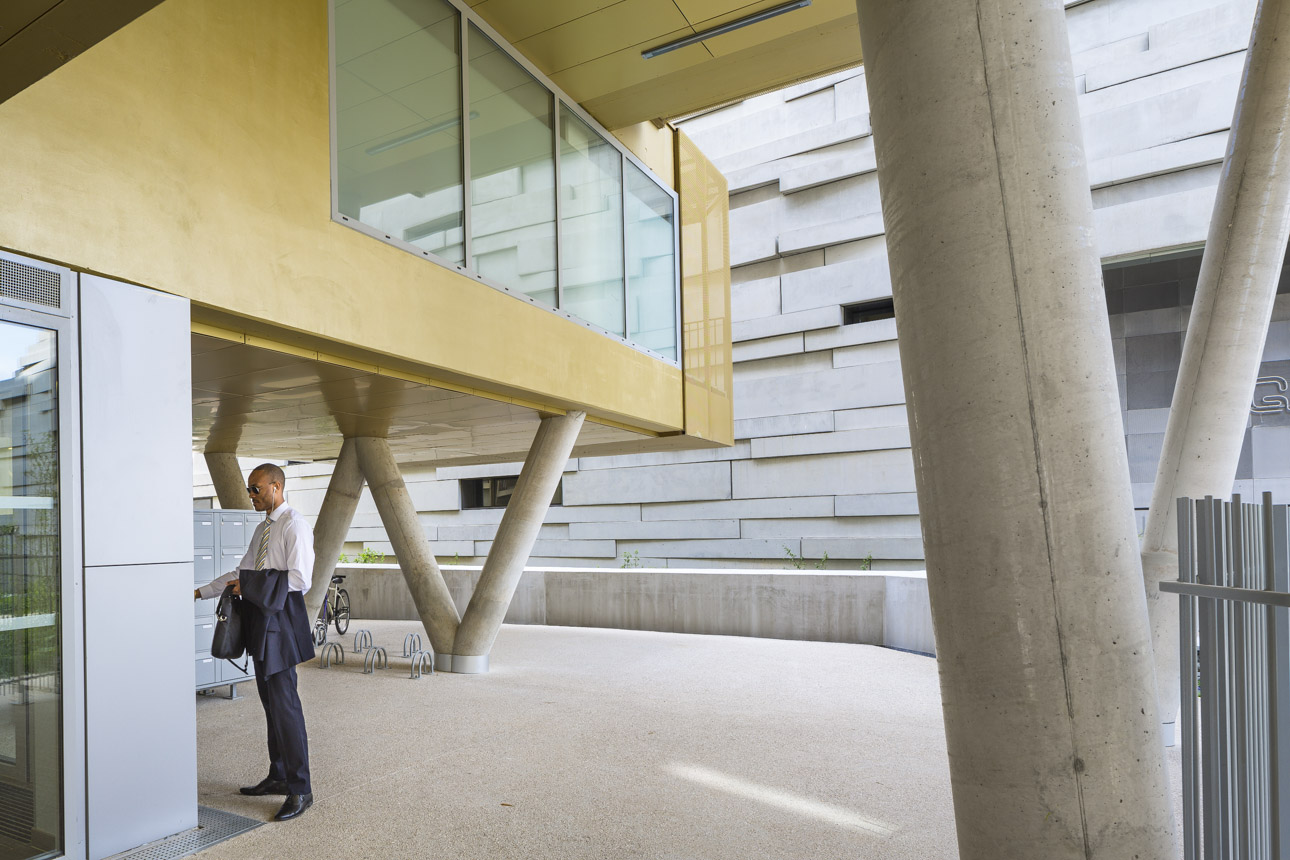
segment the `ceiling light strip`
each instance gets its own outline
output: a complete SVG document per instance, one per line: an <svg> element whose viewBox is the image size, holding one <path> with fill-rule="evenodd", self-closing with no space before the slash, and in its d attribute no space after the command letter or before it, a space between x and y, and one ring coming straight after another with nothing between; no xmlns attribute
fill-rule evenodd
<svg viewBox="0 0 1290 860"><path fill-rule="evenodd" d="M767 20L785 13L811 5L812 0L793 0L795 1L770 8L735 20L722 25L698 32L686 37L646 50L641 53L642 58L647 59L666 53Z"/></svg>

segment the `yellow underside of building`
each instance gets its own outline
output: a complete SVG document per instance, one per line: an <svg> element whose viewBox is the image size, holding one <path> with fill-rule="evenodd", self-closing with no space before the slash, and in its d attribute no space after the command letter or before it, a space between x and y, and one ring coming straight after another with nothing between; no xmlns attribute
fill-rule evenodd
<svg viewBox="0 0 1290 860"><path fill-rule="evenodd" d="M650 153L651 165L675 164L675 176L664 177L681 196L682 369L477 281L331 221L328 24L325 0L168 0L0 106L0 135L6 151L0 174L0 248L187 297L193 302L194 333L516 405L537 413L581 409L596 423L625 431L616 445L676 435L666 446L731 443L729 281L724 180L691 145L678 140L669 158Z"/></svg>

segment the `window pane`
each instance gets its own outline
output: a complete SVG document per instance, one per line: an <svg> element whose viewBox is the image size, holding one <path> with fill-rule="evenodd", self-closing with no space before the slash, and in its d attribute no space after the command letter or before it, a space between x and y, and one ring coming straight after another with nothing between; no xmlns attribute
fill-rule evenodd
<svg viewBox="0 0 1290 860"><path fill-rule="evenodd" d="M17 859L38 856L62 844L61 690L59 625L61 577L55 333L0 321L0 695L0 784L5 785L5 839L0 840L0 855Z"/></svg>
<svg viewBox="0 0 1290 860"><path fill-rule="evenodd" d="M339 212L453 262L464 263L459 26L456 10L441 0L418 0L414 3L391 0L352 0L336 8L336 133Z"/></svg>
<svg viewBox="0 0 1290 860"><path fill-rule="evenodd" d="M568 108L561 103L561 277L564 309L619 336L625 335L623 268L623 242L621 156L619 152Z"/></svg>
<svg viewBox="0 0 1290 860"><path fill-rule="evenodd" d="M626 193L628 302L630 326L629 339L670 358L676 359L676 306L673 217L673 199L647 175L633 164L627 161Z"/></svg>
<svg viewBox="0 0 1290 860"><path fill-rule="evenodd" d="M553 95L472 24L469 30L469 62L472 266L482 276L556 306Z"/></svg>

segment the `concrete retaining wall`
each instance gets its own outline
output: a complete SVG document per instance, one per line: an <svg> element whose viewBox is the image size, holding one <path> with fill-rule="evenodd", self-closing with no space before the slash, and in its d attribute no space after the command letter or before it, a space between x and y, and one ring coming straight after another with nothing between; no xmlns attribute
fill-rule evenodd
<svg viewBox="0 0 1290 860"><path fill-rule="evenodd" d="M926 578L923 572L801 571L552 568L526 567L505 620L514 624L541 624L870 644L935 654ZM344 574L356 618L414 620L418 617L399 568L392 565L339 565L337 571ZM464 611L480 575L478 566L443 566L443 574L460 612Z"/></svg>

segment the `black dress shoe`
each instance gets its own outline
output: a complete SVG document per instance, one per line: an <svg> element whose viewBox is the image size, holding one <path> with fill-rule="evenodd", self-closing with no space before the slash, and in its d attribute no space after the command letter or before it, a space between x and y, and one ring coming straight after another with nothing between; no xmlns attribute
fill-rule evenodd
<svg viewBox="0 0 1290 860"><path fill-rule="evenodd" d="M286 800L274 817L274 821L285 821L299 816L312 805L313 800L311 792L303 794L289 794Z"/></svg>
<svg viewBox="0 0 1290 860"><path fill-rule="evenodd" d="M253 796L278 795L288 795L289 793L285 780L279 780L269 777L254 786L240 787L240 793L244 795Z"/></svg>

